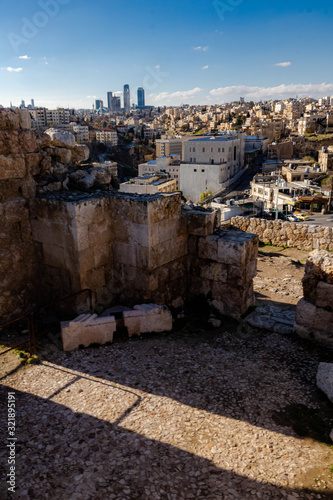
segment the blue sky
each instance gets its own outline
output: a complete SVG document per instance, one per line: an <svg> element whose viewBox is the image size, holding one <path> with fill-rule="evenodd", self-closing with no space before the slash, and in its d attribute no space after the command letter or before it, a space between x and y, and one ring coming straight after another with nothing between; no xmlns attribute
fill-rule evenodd
<svg viewBox="0 0 333 500"><path fill-rule="evenodd" d="M201 0L158 0L152 1L86 0L1 0L0 9L0 104L7 107L11 100L15 106L34 97L36 105L50 107L65 106L89 108L97 97L106 101L106 91L120 92L125 82L130 85L132 101L136 102L136 90L140 85L146 89L146 103L156 105L203 104L227 102L242 96L249 100L292 97L297 95L318 97L333 94L332 36L333 4L326 0L315 3L307 1Z"/></svg>

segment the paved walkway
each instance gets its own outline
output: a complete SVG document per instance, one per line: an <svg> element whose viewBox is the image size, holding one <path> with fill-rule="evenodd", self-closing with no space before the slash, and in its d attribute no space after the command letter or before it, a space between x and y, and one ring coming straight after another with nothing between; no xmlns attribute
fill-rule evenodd
<svg viewBox="0 0 333 500"><path fill-rule="evenodd" d="M195 320L176 333L128 341L120 341L110 346L64 353L51 346L43 351L41 364L23 367L2 378L2 407L6 407L7 391L15 391L17 416L17 490L14 499L90 500L181 499L324 499L333 498L333 477L329 470L333 462L332 448L323 443L333 424L329 419L331 407L314 385L318 362L323 360L322 354L287 336L254 330L248 326L237 327L237 323L230 320L222 325L221 330L207 331L206 324ZM13 354L0 359L2 371L8 372L16 362ZM0 452L1 463L6 458L7 450L3 446ZM3 481L1 485L3 496L6 489ZM2 413L1 428L5 424Z"/></svg>

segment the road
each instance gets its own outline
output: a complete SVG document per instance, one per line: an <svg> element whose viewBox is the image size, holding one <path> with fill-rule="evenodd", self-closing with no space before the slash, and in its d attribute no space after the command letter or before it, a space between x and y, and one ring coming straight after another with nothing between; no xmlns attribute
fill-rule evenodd
<svg viewBox="0 0 333 500"><path fill-rule="evenodd" d="M303 223L309 225L313 224L314 225L319 225L329 227L333 227L333 213L329 214L321 215L310 215L308 220L306 221L300 221Z"/></svg>

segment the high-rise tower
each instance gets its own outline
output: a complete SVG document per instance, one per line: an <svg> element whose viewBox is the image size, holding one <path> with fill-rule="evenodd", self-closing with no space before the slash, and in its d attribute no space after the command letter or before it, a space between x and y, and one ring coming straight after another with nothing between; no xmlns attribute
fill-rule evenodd
<svg viewBox="0 0 333 500"><path fill-rule="evenodd" d="M123 92L124 104L124 108L126 112L130 111L130 89L128 84L125 84L124 87Z"/></svg>
<svg viewBox="0 0 333 500"><path fill-rule="evenodd" d="M138 101L138 108L142 108L145 107L145 92L143 88L141 87L139 87L137 91Z"/></svg>

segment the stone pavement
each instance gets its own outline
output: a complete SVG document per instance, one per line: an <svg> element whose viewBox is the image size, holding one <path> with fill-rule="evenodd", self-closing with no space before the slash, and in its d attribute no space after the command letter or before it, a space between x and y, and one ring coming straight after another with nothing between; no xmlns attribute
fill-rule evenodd
<svg viewBox="0 0 333 500"><path fill-rule="evenodd" d="M17 371L7 370L0 393L6 403L8 389L16 392L17 426L17 489L14 499L58 500L215 499L328 499L333 497L333 477L330 471L333 461L332 448L324 444L332 427L332 406L316 387L316 372L320 361L325 361L323 353L308 347L304 341L288 336L256 330L244 325L238 328L235 320L225 320L219 330L208 330L207 323L195 321L180 326L175 333L149 336L136 340L117 340L113 345L74 351L65 353L50 345L42 352L40 365L24 366ZM2 464L8 451L2 447L0 454ZM6 371L4 360L0 357L0 367ZM1 428L5 428L4 413L1 417Z"/></svg>

